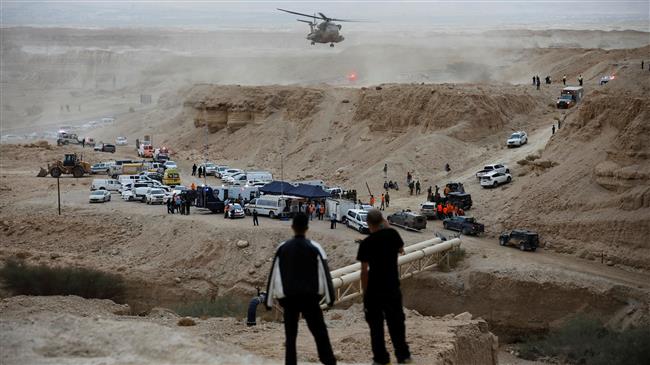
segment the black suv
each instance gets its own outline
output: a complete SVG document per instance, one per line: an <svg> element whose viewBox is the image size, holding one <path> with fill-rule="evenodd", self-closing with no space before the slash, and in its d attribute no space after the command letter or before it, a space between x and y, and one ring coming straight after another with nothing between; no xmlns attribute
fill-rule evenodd
<svg viewBox="0 0 650 365"><path fill-rule="evenodd" d="M454 205L454 206L462 208L464 210L469 210L472 206L473 202L470 194L466 193L456 192L452 192L447 195L447 201Z"/></svg>
<svg viewBox="0 0 650 365"><path fill-rule="evenodd" d="M459 231L463 234L468 235L477 235L484 232L484 225L475 221L474 217L459 216L455 216L443 220L443 227L446 229Z"/></svg>
<svg viewBox="0 0 650 365"><path fill-rule="evenodd" d="M516 229L509 232L505 232L500 235L499 240L500 245L504 246L508 245L512 245L517 246L523 251L529 250L531 251L535 251L539 245L539 240L538 233L531 231L523 229Z"/></svg>
<svg viewBox="0 0 650 365"><path fill-rule="evenodd" d="M100 151L105 152L115 153L116 151L116 149L115 145L109 144L103 144Z"/></svg>

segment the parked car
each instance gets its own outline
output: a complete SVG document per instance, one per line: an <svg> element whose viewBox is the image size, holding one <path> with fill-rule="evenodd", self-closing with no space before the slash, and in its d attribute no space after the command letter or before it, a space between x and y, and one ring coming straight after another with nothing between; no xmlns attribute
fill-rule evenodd
<svg viewBox="0 0 650 365"><path fill-rule="evenodd" d="M109 144L102 144L100 147L99 151L104 152L116 153L116 149L115 145Z"/></svg>
<svg viewBox="0 0 650 365"><path fill-rule="evenodd" d="M177 165L174 161L168 160L163 163L164 170L165 169L177 169Z"/></svg>
<svg viewBox="0 0 650 365"><path fill-rule="evenodd" d="M436 204L433 202L428 202L428 201L421 204L420 213L422 215L428 219L434 219L437 217Z"/></svg>
<svg viewBox="0 0 650 365"><path fill-rule="evenodd" d="M496 187L502 184L510 183L512 179L511 175L508 173L493 171L493 172L485 175L480 178L480 185L485 188L492 187Z"/></svg>
<svg viewBox="0 0 650 365"><path fill-rule="evenodd" d="M466 235L477 235L484 232L484 225L477 222L475 220L473 217L461 216L454 216L454 217L443 219L443 227L446 229L458 231Z"/></svg>
<svg viewBox="0 0 650 365"><path fill-rule="evenodd" d="M348 228L352 228L357 230L361 233L369 233L367 221L367 211L359 209L349 209L345 216L344 223Z"/></svg>
<svg viewBox="0 0 650 365"><path fill-rule="evenodd" d="M109 174L110 172L110 167L113 163L105 162L100 162L102 163L97 163L91 166L91 173L93 174L104 173Z"/></svg>
<svg viewBox="0 0 650 365"><path fill-rule="evenodd" d="M121 136L120 136L116 138L116 145L121 146L123 146L128 145L128 141L127 137Z"/></svg>
<svg viewBox="0 0 650 365"><path fill-rule="evenodd" d="M499 242L501 246L511 245L519 247L523 251L529 250L531 251L535 251L539 244L539 238L538 233L529 230L521 229L516 229L509 232L503 232L499 238Z"/></svg>
<svg viewBox="0 0 650 365"><path fill-rule="evenodd" d="M230 176L244 172L240 169L228 168L220 173L220 177L222 180L227 177Z"/></svg>
<svg viewBox="0 0 650 365"><path fill-rule="evenodd" d="M235 203L231 203L229 204L228 205L228 217L232 219L240 218L244 218L245 216L244 210L241 206L240 204Z"/></svg>
<svg viewBox="0 0 650 365"><path fill-rule="evenodd" d="M482 170L481 170L476 173L476 177L480 180L481 177L487 174L495 171L497 172L510 173L509 169L506 165L502 164L491 164L489 165L485 165Z"/></svg>
<svg viewBox="0 0 650 365"><path fill-rule="evenodd" d="M106 202L111 200L111 194L109 191L103 190L95 190L90 193L89 200L90 203L94 203L101 202L101 203Z"/></svg>
<svg viewBox="0 0 650 365"><path fill-rule="evenodd" d="M412 230L418 230L426 229L427 219L425 216L407 210L388 215L387 219L390 224L407 229Z"/></svg>
<svg viewBox="0 0 650 365"><path fill-rule="evenodd" d="M198 166L200 168L203 170L206 176L215 175L215 173L217 169L217 165L211 162L205 162L207 163L203 163Z"/></svg>
<svg viewBox="0 0 650 365"><path fill-rule="evenodd" d="M145 196L145 200L147 204L164 204L165 192L163 189L157 188L149 188Z"/></svg>
<svg viewBox="0 0 650 365"><path fill-rule="evenodd" d="M91 189L93 191L98 190L119 191L121 187L121 183L117 180L111 179L93 179L90 190Z"/></svg>
<svg viewBox="0 0 650 365"><path fill-rule="evenodd" d="M147 179L154 180L160 182L162 182L163 176L164 175L157 172L145 171L144 171L139 174L139 175L146 178Z"/></svg>
<svg viewBox="0 0 650 365"><path fill-rule="evenodd" d="M220 178L222 177L222 173L223 173L229 169L231 168L229 167L224 165L222 166L217 166L217 168L215 170L215 177Z"/></svg>
<svg viewBox="0 0 650 365"><path fill-rule="evenodd" d="M507 147L518 147L523 145L527 143L527 136L526 132L522 131L518 131L511 134L511 135L507 140Z"/></svg>
<svg viewBox="0 0 650 365"><path fill-rule="evenodd" d="M130 189L123 189L121 193L121 198L126 201L133 201L135 198L133 191Z"/></svg>
<svg viewBox="0 0 650 365"><path fill-rule="evenodd" d="M167 168L163 176L162 183L169 186L173 186L180 185L181 183L180 175L178 171L174 168Z"/></svg>
<svg viewBox="0 0 650 365"><path fill-rule="evenodd" d="M460 208L464 210L468 210L472 208L473 202L471 196L471 194L458 192L452 192L447 195L447 201L455 206Z"/></svg>

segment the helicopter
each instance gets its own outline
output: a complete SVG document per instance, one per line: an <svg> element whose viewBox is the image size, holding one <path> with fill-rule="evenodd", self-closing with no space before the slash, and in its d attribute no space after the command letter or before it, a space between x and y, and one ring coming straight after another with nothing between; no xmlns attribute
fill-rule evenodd
<svg viewBox="0 0 650 365"><path fill-rule="evenodd" d="M311 40L311 45L315 45L317 43L330 43L330 47L334 47L334 43L338 43L344 40L344 38L339 32L343 26L333 23L334 21L341 22L360 22L355 20L351 20L330 18L321 12L312 15L300 13L288 10L278 8L276 9L284 12L309 18L312 20L296 19L300 22L307 23L310 27L310 32L305 39ZM317 19L324 20L318 23L317 24Z"/></svg>

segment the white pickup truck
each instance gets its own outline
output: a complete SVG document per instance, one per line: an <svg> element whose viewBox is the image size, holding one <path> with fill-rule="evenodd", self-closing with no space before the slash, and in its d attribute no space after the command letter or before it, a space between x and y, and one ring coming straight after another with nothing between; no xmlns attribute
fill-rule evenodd
<svg viewBox="0 0 650 365"><path fill-rule="evenodd" d="M494 172L506 173L510 173L509 169L506 165L498 163L497 164L493 164L485 165L482 170L481 170L476 173L476 176L480 181L481 177Z"/></svg>

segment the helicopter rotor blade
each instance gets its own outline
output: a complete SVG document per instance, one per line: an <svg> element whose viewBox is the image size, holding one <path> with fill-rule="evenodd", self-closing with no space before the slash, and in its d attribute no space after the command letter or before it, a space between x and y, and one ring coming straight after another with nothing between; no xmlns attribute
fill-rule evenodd
<svg viewBox="0 0 650 365"><path fill-rule="evenodd" d="M319 18L314 15L305 14L288 10L278 8L276 9L287 13L298 15L310 18ZM323 18L323 20L327 20L325 19Z"/></svg>
<svg viewBox="0 0 650 365"><path fill-rule="evenodd" d="M297 21L306 23L312 25L313 25L316 24L311 21L299 19L296 19Z"/></svg>

